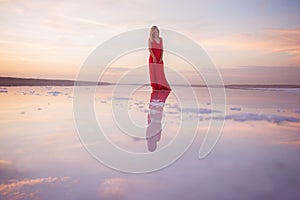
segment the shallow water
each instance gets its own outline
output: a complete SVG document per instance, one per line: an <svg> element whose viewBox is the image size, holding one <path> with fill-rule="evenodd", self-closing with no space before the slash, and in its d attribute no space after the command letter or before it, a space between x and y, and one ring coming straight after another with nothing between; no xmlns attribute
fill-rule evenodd
<svg viewBox="0 0 300 200"><path fill-rule="evenodd" d="M292 199L299 199L300 175L300 130L300 92L284 90L254 90L226 89L227 100L225 122L221 136L217 144L207 158L198 160L198 151L212 120L222 120L218 114L220 110L212 108L211 101L207 88L194 88L199 108L195 106L189 95L182 95L187 89L183 87L174 89L162 103L157 101L151 104L151 92L149 87L141 87L131 94L126 93L126 87L116 91L113 86L103 86L97 88L94 98L94 115L102 131L112 143L129 152L149 154L160 151L168 147L179 134L194 131L192 124L197 123L197 136L188 150L177 160L167 167L150 173L134 174L120 172L103 165L87 152L79 138L74 116L73 99L73 87L13 87L1 88L0 97L1 106L0 113L0 191L1 199L155 199ZM155 119L161 122L162 129L154 151L149 153L149 141L142 138L147 136L146 131L141 133L134 138L125 134L129 122L145 130L149 127L149 108ZM124 111L129 115L129 121L124 118ZM90 127L86 126L87 133ZM86 90L92 89L86 86ZM216 114L212 119L212 113ZM189 123L183 123L184 119Z"/></svg>

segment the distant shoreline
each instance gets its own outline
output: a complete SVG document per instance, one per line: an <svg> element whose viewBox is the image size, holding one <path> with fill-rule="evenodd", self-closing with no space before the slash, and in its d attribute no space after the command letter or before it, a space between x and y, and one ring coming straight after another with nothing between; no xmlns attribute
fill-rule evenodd
<svg viewBox="0 0 300 200"><path fill-rule="evenodd" d="M46 79L26 78L6 77L0 77L0 86L12 87L15 86L74 86L75 84L78 85L86 86L93 85L111 85L111 83L103 82L99 82L79 81L70 80L50 79Z"/></svg>
<svg viewBox="0 0 300 200"><path fill-rule="evenodd" d="M28 78L6 77L0 77L0 87L6 87L27 86L75 86L73 85L80 86L87 86L96 85L103 86L112 85L116 85L116 83L102 82L80 81L69 80L57 79L46 79ZM200 85L192 84L191 87L223 87L233 89L241 89L262 88L300 88L300 85L282 84L227 84L223 86L221 85L209 85L211 86L204 85ZM176 84L173 86L183 87L187 85ZM121 84L124 85L136 85L134 84ZM146 86L150 84L144 84Z"/></svg>

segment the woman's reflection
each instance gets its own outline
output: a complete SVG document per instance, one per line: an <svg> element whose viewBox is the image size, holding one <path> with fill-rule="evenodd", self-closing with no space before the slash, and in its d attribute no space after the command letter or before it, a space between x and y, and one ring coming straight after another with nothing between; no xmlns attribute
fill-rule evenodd
<svg viewBox="0 0 300 200"><path fill-rule="evenodd" d="M157 147L157 142L160 140L162 128L161 122L162 118L164 105L167 98L171 91L167 90L153 90L151 94L151 97L149 105L148 118L148 125L146 133L147 142L148 150L151 152L155 151Z"/></svg>

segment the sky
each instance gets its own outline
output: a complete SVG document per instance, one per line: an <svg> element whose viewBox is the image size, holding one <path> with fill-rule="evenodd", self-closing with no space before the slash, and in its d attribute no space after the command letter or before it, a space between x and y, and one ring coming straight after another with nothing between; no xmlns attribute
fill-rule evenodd
<svg viewBox="0 0 300 200"><path fill-rule="evenodd" d="M202 47L220 71L229 76L223 77L231 83L245 81L251 82L256 75L267 71L270 79L265 80L261 79L256 82L276 82L282 71L286 69L291 76L285 74L286 79L280 81L280 83L299 83L294 72L299 72L300 60L300 1L294 0L285 1L277 0L254 0L250 1L230 0L192 0L188 1L172 0L161 1L157 0L121 0L117 1L105 0L96 0L86 1L82 0L64 1L47 0L43 1L35 0L0 0L0 76L30 77L39 78L75 79L82 65L92 51L104 42L117 35L125 32L141 28L147 28L157 24L160 28L178 32L190 38ZM122 57L115 66L117 73L121 73L128 68L128 62L122 63ZM146 65L148 55L146 50L140 58L145 58ZM244 69L251 70L252 77L248 77ZM130 67L140 64L132 60ZM168 63L176 68L175 63Z"/></svg>

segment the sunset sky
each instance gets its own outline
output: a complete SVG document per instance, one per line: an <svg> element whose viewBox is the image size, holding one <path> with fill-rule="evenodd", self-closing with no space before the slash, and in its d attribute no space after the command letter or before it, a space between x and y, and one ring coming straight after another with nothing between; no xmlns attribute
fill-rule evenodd
<svg viewBox="0 0 300 200"><path fill-rule="evenodd" d="M267 74L271 77L277 76L284 72L286 79L282 81L293 80L293 83L297 82L295 72L299 72L300 60L300 1L294 0L285 1L279 0L254 0L250 1L228 0L192 0L188 1L172 0L161 1L157 0L146 1L142 0L121 0L117 1L105 0L79 1L1 0L0 5L0 22L1 26L0 33L0 76L6 76L74 79L84 61L93 50L103 42L120 33L140 28L147 28L155 24L162 28L176 31L189 37L202 46L219 69L229 76L232 71L249 70L254 74L252 78L256 77L255 73L266 71L277 74ZM123 68L120 61L118 68Z"/></svg>

